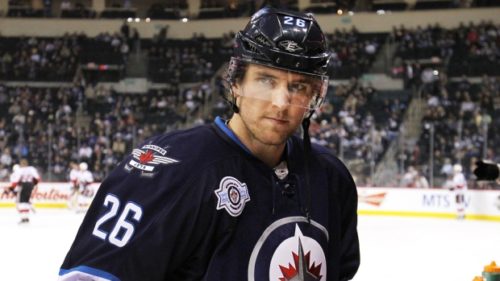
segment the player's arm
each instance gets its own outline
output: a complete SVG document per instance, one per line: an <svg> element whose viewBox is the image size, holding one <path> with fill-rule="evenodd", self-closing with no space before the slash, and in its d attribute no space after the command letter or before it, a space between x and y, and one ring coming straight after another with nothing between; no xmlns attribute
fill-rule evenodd
<svg viewBox="0 0 500 281"><path fill-rule="evenodd" d="M141 177L140 172L134 171L128 174L120 167L103 182L83 222L72 246L63 263L60 273L60 281L72 281L76 278L94 278L94 280L197 280L193 276L199 277L204 273L197 270L202 267L191 266L191 262L199 262L199 258L190 258L198 251L204 251L208 244L203 242L203 237L210 237L205 225L211 221L209 212L204 209L203 196L197 188L201 186L197 177L196 182L174 180L175 172L163 172L153 178Z"/></svg>
<svg viewBox="0 0 500 281"><path fill-rule="evenodd" d="M329 216L340 220L331 227L337 230L333 230L332 236L337 236L336 238L332 237L332 242L334 249L338 248L339 254L338 259L333 257L333 262L330 266L328 271L338 272L338 280L344 281L352 279L358 270L360 263L360 254L359 241L357 231L357 209L358 199L356 186L347 168L337 159L330 155L329 161L332 165L328 174L330 175L332 186L330 186L331 194L331 200L332 204L331 209L333 213ZM337 253L337 250L332 251Z"/></svg>
<svg viewBox="0 0 500 281"><path fill-rule="evenodd" d="M340 280L350 280L353 278L359 267L360 261L360 256L359 241L357 231L357 206L358 202L357 191L355 184L350 174L345 177L343 187L340 193L342 205L341 210L342 225L341 242L341 261Z"/></svg>
<svg viewBox="0 0 500 281"><path fill-rule="evenodd" d="M10 177L10 185L6 186L4 189L4 193L12 193L16 194L16 188L20 179L19 174L14 172Z"/></svg>
<svg viewBox="0 0 500 281"><path fill-rule="evenodd" d="M37 171L34 167L31 167L30 172L33 177L33 184L36 185L40 182L41 182L41 178Z"/></svg>
<svg viewBox="0 0 500 281"><path fill-rule="evenodd" d="M10 185L4 187L3 189L3 193L7 194L12 193L16 194L15 189L16 185L17 187L17 183L15 182L11 182Z"/></svg>

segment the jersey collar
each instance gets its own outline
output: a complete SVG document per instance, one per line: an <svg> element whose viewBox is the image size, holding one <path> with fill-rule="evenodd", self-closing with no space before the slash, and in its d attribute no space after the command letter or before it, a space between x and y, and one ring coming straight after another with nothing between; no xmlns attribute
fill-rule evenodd
<svg viewBox="0 0 500 281"><path fill-rule="evenodd" d="M220 129L232 140L246 152L251 155L253 155L251 152L239 139L230 128L229 128L224 120L218 116L217 116L215 120L215 122L216 126Z"/></svg>

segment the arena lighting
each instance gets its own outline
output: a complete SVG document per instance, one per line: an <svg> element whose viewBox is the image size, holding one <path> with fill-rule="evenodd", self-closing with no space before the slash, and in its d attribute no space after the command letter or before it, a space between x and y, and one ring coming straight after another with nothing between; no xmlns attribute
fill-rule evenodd
<svg viewBox="0 0 500 281"><path fill-rule="evenodd" d="M188 18L185 17L180 20L184 23L187 23L189 21Z"/></svg>
<svg viewBox="0 0 500 281"><path fill-rule="evenodd" d="M342 15L343 13L344 12L340 9L338 9L337 12L338 15Z"/></svg>
<svg viewBox="0 0 500 281"><path fill-rule="evenodd" d="M127 17L127 22L130 23L134 22L138 23L141 22L141 18L135 18L129 17L128 19ZM148 17L144 19L144 21L149 23L150 21L151 23L151 18Z"/></svg>

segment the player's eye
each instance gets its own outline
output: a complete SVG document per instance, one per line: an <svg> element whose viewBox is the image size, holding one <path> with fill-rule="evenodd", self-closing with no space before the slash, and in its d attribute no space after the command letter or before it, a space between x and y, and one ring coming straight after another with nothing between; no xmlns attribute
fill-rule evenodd
<svg viewBox="0 0 500 281"><path fill-rule="evenodd" d="M298 82L297 83L293 83L289 84L288 89L291 93L300 94L305 94L309 93L310 85L306 83Z"/></svg>
<svg viewBox="0 0 500 281"><path fill-rule="evenodd" d="M262 85L268 87L273 87L276 83L275 79L271 78L273 77L263 76L261 76L257 78L257 82Z"/></svg>

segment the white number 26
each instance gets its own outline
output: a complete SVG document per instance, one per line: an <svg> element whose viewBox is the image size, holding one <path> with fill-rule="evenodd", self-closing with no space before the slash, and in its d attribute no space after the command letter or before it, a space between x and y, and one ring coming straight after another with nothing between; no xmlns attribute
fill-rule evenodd
<svg viewBox="0 0 500 281"><path fill-rule="evenodd" d="M105 227L101 226L106 222L116 217L120 208L120 200L115 196L109 193L105 198L104 205L107 209L106 213L97 221L93 230L92 234L104 240L108 240L112 244L119 247L122 247L126 245L132 237L135 231L135 226L131 223L130 219L139 222L142 216L142 210L140 206L132 202L127 202L124 207L114 225L109 235L105 230L101 230Z"/></svg>
<svg viewBox="0 0 500 281"><path fill-rule="evenodd" d="M306 25L305 21L303 19L291 17L292 16L284 16L284 24L289 25L295 25L301 27L305 27Z"/></svg>

